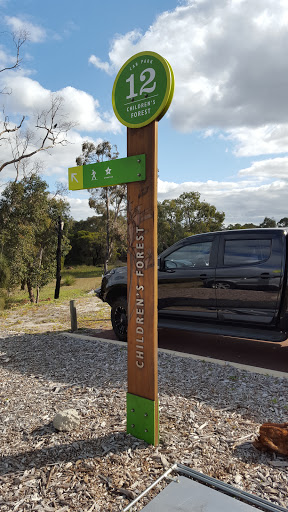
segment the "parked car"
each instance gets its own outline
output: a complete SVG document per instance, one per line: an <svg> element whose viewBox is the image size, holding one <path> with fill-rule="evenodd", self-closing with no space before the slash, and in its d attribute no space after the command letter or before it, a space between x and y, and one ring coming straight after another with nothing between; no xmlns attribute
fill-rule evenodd
<svg viewBox="0 0 288 512"><path fill-rule="evenodd" d="M246 337L281 341L287 338L288 323L287 302L287 229L274 229L257 229L224 231L191 236L180 241L160 254L158 261L158 326L169 327L180 329L187 329ZM102 279L101 288L95 291L98 297L110 304L112 326L119 340L127 340L127 267L120 267L108 271Z"/></svg>

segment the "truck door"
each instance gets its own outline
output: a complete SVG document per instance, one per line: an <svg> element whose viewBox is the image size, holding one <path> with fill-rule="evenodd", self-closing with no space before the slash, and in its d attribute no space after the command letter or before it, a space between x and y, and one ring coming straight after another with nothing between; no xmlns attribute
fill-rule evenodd
<svg viewBox="0 0 288 512"><path fill-rule="evenodd" d="M246 234L244 230L237 234L223 234L220 238L218 265L216 269L215 283L218 317L219 321L235 321L241 323L266 324L274 324L278 310L283 279L283 249L284 237L263 230L263 234Z"/></svg>
<svg viewBox="0 0 288 512"><path fill-rule="evenodd" d="M195 317L211 319L217 319L215 283L215 270L217 255L216 245L219 237L207 236L203 235L203 237L197 237L197 241L192 242L191 239L187 239L174 250L171 247L171 252L166 251L165 255L161 260L161 265L158 274L158 300L159 316L172 318L170 316L185 318Z"/></svg>

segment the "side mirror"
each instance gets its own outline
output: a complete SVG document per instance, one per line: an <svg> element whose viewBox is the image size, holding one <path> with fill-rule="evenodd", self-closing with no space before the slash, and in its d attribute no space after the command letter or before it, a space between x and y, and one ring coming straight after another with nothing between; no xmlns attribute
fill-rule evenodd
<svg viewBox="0 0 288 512"><path fill-rule="evenodd" d="M160 270L164 272L173 273L177 267L177 265L174 261L167 259L163 259L161 262Z"/></svg>

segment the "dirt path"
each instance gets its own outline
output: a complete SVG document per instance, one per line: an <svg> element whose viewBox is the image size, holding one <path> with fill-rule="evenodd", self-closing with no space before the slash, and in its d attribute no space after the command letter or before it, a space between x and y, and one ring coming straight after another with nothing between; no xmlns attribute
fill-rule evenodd
<svg viewBox="0 0 288 512"><path fill-rule="evenodd" d="M31 305L29 304L6 311L0 315L0 328L1 332L9 331L10 334L17 333L39 333L55 331L66 331L70 329L70 301L64 301L56 304L54 302L49 304ZM86 332L92 329L94 333L111 328L110 315L110 307L102 302L95 296L84 297L76 299L75 302L77 312L78 328L81 331Z"/></svg>

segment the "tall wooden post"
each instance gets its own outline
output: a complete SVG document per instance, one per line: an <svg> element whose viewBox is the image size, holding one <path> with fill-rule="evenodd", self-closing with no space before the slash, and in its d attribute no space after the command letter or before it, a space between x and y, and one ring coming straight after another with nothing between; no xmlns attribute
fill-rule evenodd
<svg viewBox="0 0 288 512"><path fill-rule="evenodd" d="M109 167L102 170L107 174L103 178L99 177L101 163L88 165L69 168L69 189L78 190L108 185L107 179L114 179L109 184L127 183L128 257L127 297L128 301L128 382L127 405L127 432L154 445L158 444L159 429L158 402L157 342L158 300L157 230L158 122L166 113L172 101L174 90L174 77L172 68L167 60L155 52L145 51L133 56L124 63L117 75L112 89L112 103L114 112L119 121L127 128L127 158L123 169L116 165L117 160L113 161L113 170ZM117 170L121 171L119 176L114 175ZM128 173L128 161L132 168Z"/></svg>
<svg viewBox="0 0 288 512"><path fill-rule="evenodd" d="M157 312L158 293L157 250L157 187L158 167L157 163L158 133L158 121L154 121L143 128L127 128L127 157L146 153L146 181L131 183L127 185L128 253L128 382L127 405L127 432L154 445L158 445L158 384L157 361L157 347L158 343L157 328L158 317Z"/></svg>

